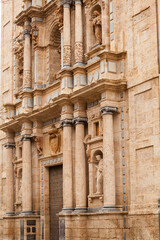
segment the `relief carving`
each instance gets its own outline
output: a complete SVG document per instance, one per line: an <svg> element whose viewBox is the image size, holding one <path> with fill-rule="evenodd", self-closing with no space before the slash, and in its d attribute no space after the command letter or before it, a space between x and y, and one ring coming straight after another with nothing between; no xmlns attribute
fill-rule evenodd
<svg viewBox="0 0 160 240"><path fill-rule="evenodd" d="M69 45L65 45L63 48L63 61L64 65L70 65L71 53L71 47Z"/></svg>
<svg viewBox="0 0 160 240"><path fill-rule="evenodd" d="M50 136L49 137L49 141L51 153L51 155L55 155L59 153L61 149L61 134L60 129L56 128L54 124L53 124L51 129L48 132Z"/></svg>
<svg viewBox="0 0 160 240"><path fill-rule="evenodd" d="M91 139L91 135L87 135L84 140L84 144L86 145L86 155L88 159L88 162L92 161L91 160L91 152L90 145L88 144Z"/></svg>
<svg viewBox="0 0 160 240"><path fill-rule="evenodd" d="M32 28L31 32L33 44L35 46L37 46L38 42L39 30L39 29L36 25Z"/></svg>
<svg viewBox="0 0 160 240"><path fill-rule="evenodd" d="M63 6L59 6L61 7L58 7L56 11L56 15L58 16L59 20L59 27L60 29L63 25Z"/></svg>
<svg viewBox="0 0 160 240"><path fill-rule="evenodd" d="M42 156L43 154L43 138L41 137L37 137L36 135L35 140L37 149L39 156Z"/></svg>
<svg viewBox="0 0 160 240"><path fill-rule="evenodd" d="M78 62L83 62L83 43L82 42L78 42L76 43L75 44L75 61Z"/></svg>
<svg viewBox="0 0 160 240"><path fill-rule="evenodd" d="M31 85L31 71L29 70L24 70L24 74L23 79L24 87L30 87Z"/></svg>
<svg viewBox="0 0 160 240"><path fill-rule="evenodd" d="M101 44L102 42L102 26L101 17L101 13L99 11L95 10L93 13L93 27L94 33L96 40L96 44Z"/></svg>

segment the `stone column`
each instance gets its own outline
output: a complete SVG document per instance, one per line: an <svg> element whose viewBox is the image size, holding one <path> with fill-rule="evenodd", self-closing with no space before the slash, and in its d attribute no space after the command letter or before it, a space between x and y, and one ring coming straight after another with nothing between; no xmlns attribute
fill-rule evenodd
<svg viewBox="0 0 160 240"><path fill-rule="evenodd" d="M32 214L32 162L31 145L31 136L30 134L26 134L22 136L23 145L22 150L23 169L22 178L22 199L22 214L24 215L28 215Z"/></svg>
<svg viewBox="0 0 160 240"><path fill-rule="evenodd" d="M63 0L63 20L64 24L63 25L64 37L63 54L63 67L70 67L71 63L71 23L70 18L71 20L70 11L70 5L72 1L70 0Z"/></svg>
<svg viewBox="0 0 160 240"><path fill-rule="evenodd" d="M32 87L31 76L31 36L30 32L31 28L29 19L27 19L24 24L24 61L23 78L23 88L26 89L30 89Z"/></svg>
<svg viewBox="0 0 160 240"><path fill-rule="evenodd" d="M75 0L75 60L76 64L82 64L83 62L83 29L82 12L82 4L81 0Z"/></svg>
<svg viewBox="0 0 160 240"><path fill-rule="evenodd" d="M72 172L73 174L72 161L72 119L65 119L61 122L63 129L63 212L72 212L73 210L73 177Z"/></svg>
<svg viewBox="0 0 160 240"><path fill-rule="evenodd" d="M15 146L15 142L14 144L13 139L9 139L11 140L4 145L4 146L6 149L6 186L7 190L6 205L6 215L9 216L10 216L14 215L14 192L13 175L13 162L12 164L13 156L13 149Z"/></svg>
<svg viewBox="0 0 160 240"><path fill-rule="evenodd" d="M86 210L87 199L86 186L86 168L85 149L84 143L85 131L84 133L85 127L85 123L87 122L87 118L83 117L78 117L74 119L75 125L75 168L75 175L76 195L76 207L75 211L78 212L85 212Z"/></svg>
<svg viewBox="0 0 160 240"><path fill-rule="evenodd" d="M113 211L116 210L116 199L115 180L115 169L114 152L114 148L113 129L113 114L117 112L117 108L116 107L112 107L106 106L107 107L102 107L100 111L103 115L103 184L104 204L104 209L109 211Z"/></svg>

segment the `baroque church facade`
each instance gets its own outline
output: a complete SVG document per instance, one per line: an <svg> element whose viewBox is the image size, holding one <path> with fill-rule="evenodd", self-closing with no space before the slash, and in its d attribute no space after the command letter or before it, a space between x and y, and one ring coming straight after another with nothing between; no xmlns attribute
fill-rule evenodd
<svg viewBox="0 0 160 240"><path fill-rule="evenodd" d="M0 240L27 240L31 239L42 240L98 240L102 239L117 240L159 240L158 201L160 194L160 125L159 42L159 30L160 8L158 1L148 0L144 1L136 0L13 0L3 0L2 5L1 82L0 135Z"/></svg>

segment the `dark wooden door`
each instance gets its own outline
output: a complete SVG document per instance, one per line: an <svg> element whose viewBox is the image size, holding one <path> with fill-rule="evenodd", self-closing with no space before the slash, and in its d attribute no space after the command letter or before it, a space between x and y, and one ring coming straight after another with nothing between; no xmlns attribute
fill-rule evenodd
<svg viewBox="0 0 160 240"><path fill-rule="evenodd" d="M49 169L50 182L49 180L50 195L49 200L50 198L50 240L59 240L59 218L55 215L58 213L62 210L63 204L63 190L62 169L62 165L57 166L51 167Z"/></svg>

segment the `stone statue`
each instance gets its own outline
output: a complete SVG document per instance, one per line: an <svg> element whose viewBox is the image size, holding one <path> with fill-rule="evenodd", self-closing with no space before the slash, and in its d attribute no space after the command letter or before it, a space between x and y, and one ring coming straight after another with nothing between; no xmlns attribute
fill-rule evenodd
<svg viewBox="0 0 160 240"><path fill-rule="evenodd" d="M35 137L36 147L37 145L37 150L39 154L39 156L42 156L43 154L43 141L42 137Z"/></svg>
<svg viewBox="0 0 160 240"><path fill-rule="evenodd" d="M97 175L96 190L96 194L102 194L103 192L103 160L101 155L98 155L97 154L96 159L98 162L97 166L95 166L97 169Z"/></svg>
<svg viewBox="0 0 160 240"><path fill-rule="evenodd" d="M102 26L101 17L101 13L96 10L93 12L93 22L94 32L96 40L96 44L101 44L102 42Z"/></svg>
<svg viewBox="0 0 160 240"><path fill-rule="evenodd" d="M56 128L54 124L53 124L51 129L50 129L48 133L49 133L50 137L49 138L50 147L51 151L51 154L54 155L60 152L61 142L61 138L60 129Z"/></svg>

